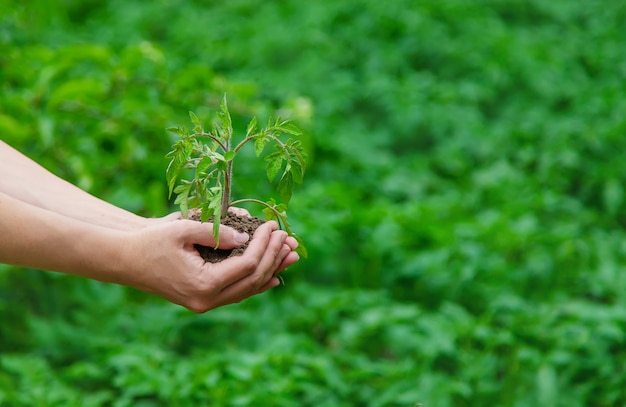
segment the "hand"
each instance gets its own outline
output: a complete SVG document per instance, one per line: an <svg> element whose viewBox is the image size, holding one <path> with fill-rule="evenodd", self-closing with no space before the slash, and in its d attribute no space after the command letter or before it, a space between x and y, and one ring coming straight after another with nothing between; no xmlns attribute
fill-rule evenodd
<svg viewBox="0 0 626 407"><path fill-rule="evenodd" d="M172 302L182 305L195 312L201 313L223 305L239 302L244 299L278 285L279 281L276 275L300 259L294 250L297 246L297 242L283 231L277 230L277 222L270 221L258 228L243 255L230 258L218 263L205 263L195 249L194 244L215 247L215 242L211 234L212 224L183 220L157 223L158 224L128 233L126 247L121 283L158 295ZM220 247L226 249L233 248L245 242L247 235L239 236L244 241L236 240L238 234L232 229L222 226L220 230Z"/></svg>

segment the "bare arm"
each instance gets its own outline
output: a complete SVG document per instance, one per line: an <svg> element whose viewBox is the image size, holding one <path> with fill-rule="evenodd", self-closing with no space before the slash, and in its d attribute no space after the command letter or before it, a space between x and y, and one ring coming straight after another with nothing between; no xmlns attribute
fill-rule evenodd
<svg viewBox="0 0 626 407"><path fill-rule="evenodd" d="M16 199L34 206L76 219L85 221L93 224L121 230L130 230L151 225L151 220L139 216L101 200L53 174L38 164L0 140L0 191Z"/></svg>
<svg viewBox="0 0 626 407"><path fill-rule="evenodd" d="M122 256L119 243L123 234L119 231L79 221L26 203L0 192L0 262L5 263L54 271L59 271L106 281L114 281L113 276L121 265Z"/></svg>

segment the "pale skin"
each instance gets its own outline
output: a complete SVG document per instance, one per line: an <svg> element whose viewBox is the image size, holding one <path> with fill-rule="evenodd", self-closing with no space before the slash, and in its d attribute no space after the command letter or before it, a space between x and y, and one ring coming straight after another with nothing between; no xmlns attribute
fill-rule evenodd
<svg viewBox="0 0 626 407"><path fill-rule="evenodd" d="M238 302L279 285L277 274L300 259L296 252L297 242L283 231L271 220L257 230L244 254L215 264L205 262L192 245L197 244L215 247L211 224L179 219L178 213L155 219L144 218L101 200L56 176L0 140L0 263L9 264L71 274L101 281L126 285L157 295L200 314L220 306ZM220 229L220 247L227 250L249 241L249 237L223 225ZM230 208L243 214L248 214L244 209Z"/></svg>

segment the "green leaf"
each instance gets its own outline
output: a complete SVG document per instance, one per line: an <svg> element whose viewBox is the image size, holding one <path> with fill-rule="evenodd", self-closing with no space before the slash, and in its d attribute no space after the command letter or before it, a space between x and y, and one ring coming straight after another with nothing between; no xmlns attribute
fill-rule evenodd
<svg viewBox="0 0 626 407"><path fill-rule="evenodd" d="M214 163L221 162L226 162L224 155L216 151L209 151L206 153L210 156Z"/></svg>
<svg viewBox="0 0 626 407"><path fill-rule="evenodd" d="M281 169L284 158L281 152L276 152L269 155L265 159L267 164L266 167L266 171L269 181L272 182L280 170Z"/></svg>
<svg viewBox="0 0 626 407"><path fill-rule="evenodd" d="M210 167L214 164L214 161L208 156L203 156L198 164L197 163L196 172L197 174L201 174L203 173Z"/></svg>
<svg viewBox="0 0 626 407"><path fill-rule="evenodd" d="M166 130L175 134L183 138L187 136L188 136L187 130L184 127L180 126L171 126L173 127L168 127Z"/></svg>
<svg viewBox="0 0 626 407"><path fill-rule="evenodd" d="M199 119L196 114L191 111L189 113L191 120L194 125L193 133L202 133L203 131L203 127L202 123Z"/></svg>
<svg viewBox="0 0 626 407"><path fill-rule="evenodd" d="M232 161L235 157L236 153L233 151L227 151L224 155L223 157L226 162L228 162Z"/></svg>
<svg viewBox="0 0 626 407"><path fill-rule="evenodd" d="M187 217L188 210L189 204L189 195L192 187L192 183L187 182L177 186L174 191L177 195L176 199L174 204L178 204L183 215L183 217Z"/></svg>
<svg viewBox="0 0 626 407"><path fill-rule="evenodd" d="M202 222L206 222L214 215L213 210L210 206L210 201L206 201L201 204L200 210L201 208L201 212L200 221Z"/></svg>
<svg viewBox="0 0 626 407"><path fill-rule="evenodd" d="M168 197L171 197L175 184L180 173L187 163L188 156L190 148L189 147L189 143L185 140L178 140L174 145L174 149L167 154L166 157L171 157L171 160L166 170L166 178L168 186Z"/></svg>
<svg viewBox="0 0 626 407"><path fill-rule="evenodd" d="M266 141L266 137L264 135L260 135L255 138L254 146L254 150L257 157L259 157L263 151L265 146Z"/></svg>
<svg viewBox="0 0 626 407"><path fill-rule="evenodd" d="M288 204L291 198L294 184L292 174L285 174L278 183L277 190L282 200L287 204Z"/></svg>
<svg viewBox="0 0 626 407"><path fill-rule="evenodd" d="M265 220L278 220L278 217L275 212L271 209L267 207L264 207L262 210Z"/></svg>
<svg viewBox="0 0 626 407"><path fill-rule="evenodd" d="M225 93L220 106L220 111L218 112L218 116L221 122L220 132L225 140L230 140L232 136L232 119L229 112L227 102L226 94Z"/></svg>
<svg viewBox="0 0 626 407"><path fill-rule="evenodd" d="M218 170L219 171L225 174L228 168L228 164L225 160L221 160L216 162L216 166Z"/></svg>
<svg viewBox="0 0 626 407"><path fill-rule="evenodd" d="M305 258L308 258L308 251L305 246L303 240L298 236L294 234L290 235L294 237L298 243L298 248L297 246L296 251L301 257Z"/></svg>
<svg viewBox="0 0 626 407"><path fill-rule="evenodd" d="M202 125L201 121L199 119L195 113L191 111L189 112L190 118L191 120L194 125Z"/></svg>
<svg viewBox="0 0 626 407"><path fill-rule="evenodd" d="M298 127L292 123L287 120L281 121L280 120L280 119L281 118L277 119L277 124L273 127L277 130L283 133L288 134L294 136L298 136L302 134L302 133Z"/></svg>
<svg viewBox="0 0 626 407"><path fill-rule="evenodd" d="M210 196L209 200L207 204L213 216L213 227L212 231L214 238L216 242L216 249L219 244L219 229L221 221L221 205L223 196L222 195L223 190L222 190L221 186L217 186L210 189Z"/></svg>
<svg viewBox="0 0 626 407"><path fill-rule="evenodd" d="M256 117L253 117L247 126L246 137L251 137L254 132L256 131L257 127L257 121Z"/></svg>
<svg viewBox="0 0 626 407"><path fill-rule="evenodd" d="M295 183L302 184L303 180L304 172L302 169L300 161L293 159L290 162L291 169L290 170L290 175L292 176Z"/></svg>

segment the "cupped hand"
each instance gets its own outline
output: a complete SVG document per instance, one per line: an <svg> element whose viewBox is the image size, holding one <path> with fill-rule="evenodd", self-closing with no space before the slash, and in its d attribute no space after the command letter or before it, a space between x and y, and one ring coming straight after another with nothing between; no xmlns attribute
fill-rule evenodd
<svg viewBox="0 0 626 407"><path fill-rule="evenodd" d="M123 276L121 283L155 294L198 313L228 304L239 302L251 296L265 291L279 284L277 274L300 259L295 251L298 243L283 231L277 230L277 224L273 221L267 222L258 228L244 253L240 256L235 256L218 263L206 263L194 247L195 244L214 247L215 241L212 235L212 224L185 220L155 223L151 226L130 232L124 244L126 253L121 265ZM249 236L241 234L228 227L220 226L220 247L226 249L233 248L246 242Z"/></svg>

